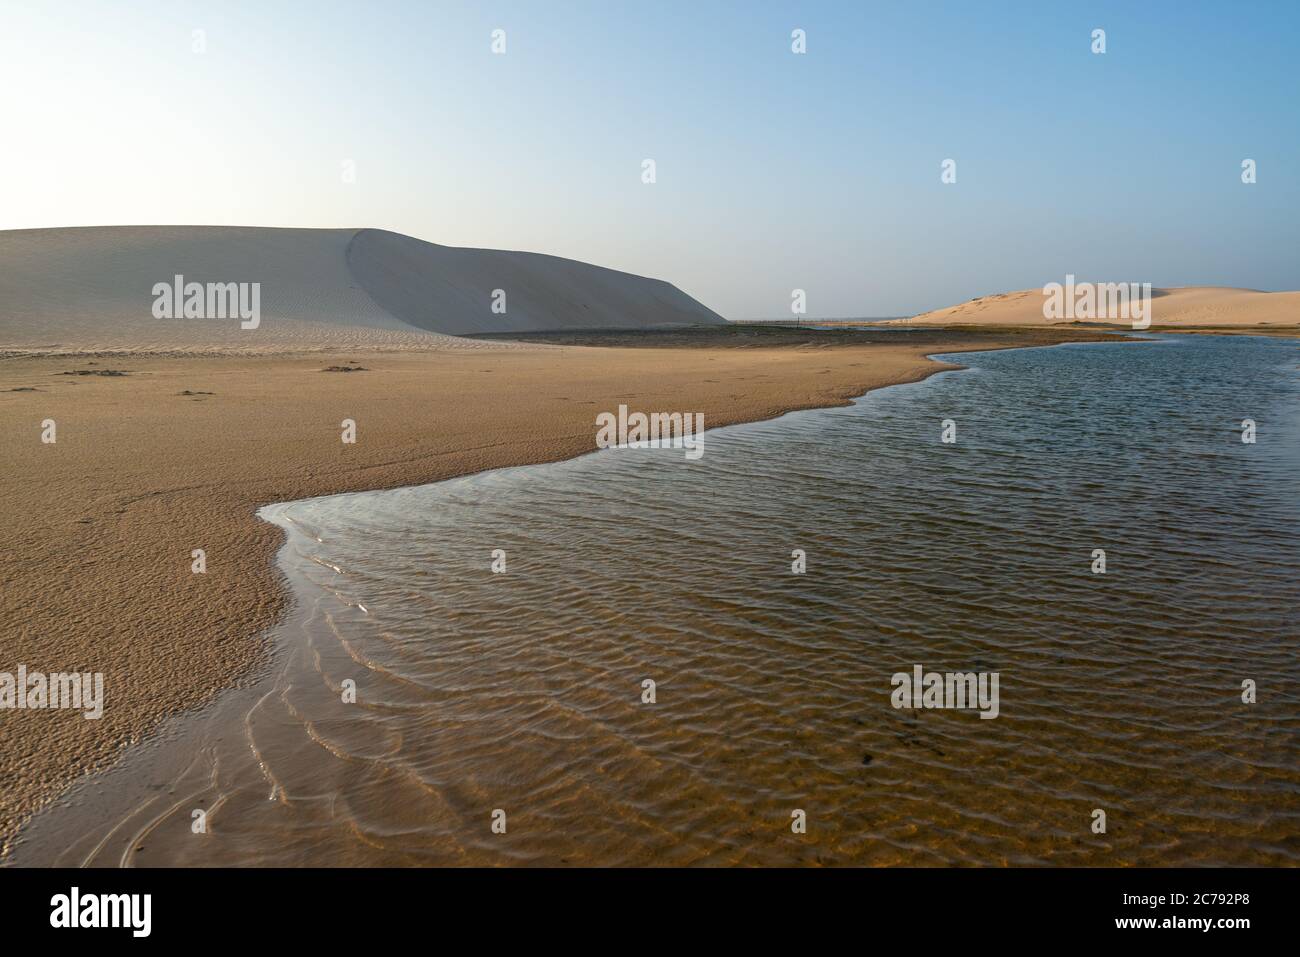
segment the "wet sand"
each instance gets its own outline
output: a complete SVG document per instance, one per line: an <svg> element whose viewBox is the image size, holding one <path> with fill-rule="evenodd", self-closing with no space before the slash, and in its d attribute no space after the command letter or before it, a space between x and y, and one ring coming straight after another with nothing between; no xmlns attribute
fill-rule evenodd
<svg viewBox="0 0 1300 957"><path fill-rule="evenodd" d="M531 345L479 343L484 348L265 355L4 355L0 360L0 429L7 462L0 480L7 516L0 544L0 614L6 624L0 670L104 672L106 701L102 720L88 722L76 711L6 711L0 714L0 843L6 850L20 822L86 772L104 767L168 715L199 705L251 674L267 652L266 630L283 616L289 595L272 562L283 533L253 514L261 505L334 493L420 484L494 468L566 459L594 448L594 415L626 403L633 409L702 411L707 427L769 418L794 409L839 405L870 389L919 379L945 368L925 355L1102 338L1084 330L945 330L899 334L741 328L701 331L544 335ZM357 442L346 446L339 438L343 418L356 420ZM191 573L191 551L205 549L207 574ZM57 422L57 443L41 443L42 421ZM358 372L322 371L352 364Z"/></svg>

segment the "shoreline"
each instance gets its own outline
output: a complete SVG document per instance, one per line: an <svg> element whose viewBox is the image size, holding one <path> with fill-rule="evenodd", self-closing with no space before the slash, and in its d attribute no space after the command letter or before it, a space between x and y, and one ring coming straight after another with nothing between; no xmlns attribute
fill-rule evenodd
<svg viewBox="0 0 1300 957"><path fill-rule="evenodd" d="M199 866L311 866L326 862L332 866L353 863L387 866L474 864L476 852L494 853L471 838L457 849L467 857L437 858L433 845L447 834L448 825L431 823L425 841L409 851L399 842L361 842L396 857L331 859L326 845L338 854L348 854L346 832L336 830L331 838L322 830L321 845L300 842L262 857L262 836L277 826L266 816L259 827L231 825L230 840L218 848L203 849L190 838L188 809L198 806L213 812L225 806L221 819L212 818L220 831L228 814L242 821L247 813L266 807L267 798L308 806L315 800L334 791L319 786L332 780L336 788L354 779L348 765L348 741L369 740L335 727L321 736L338 743L343 761L331 771L324 765L319 779L305 770L317 767L319 760L306 755L296 771L288 756L303 753L306 737L321 744L312 728L332 722L319 708L324 698L337 704L338 682L356 663L365 667L372 659L379 662L378 673L385 676L393 663L359 643L359 655L353 651L354 638L365 634L371 611L384 615L383 603L373 591L357 590L358 582L376 584L371 566L361 565L351 587L328 575L319 579L319 566L351 572L353 562L369 549L355 536L342 552L331 552L327 543L324 561L316 557L316 542L336 543L353 528L352 517L366 514L371 505L388 519L380 524L402 536L405 522L395 520L413 506L367 493L344 493L344 498L322 509L307 508L302 515L294 514L295 507L314 500L280 502L259 511L259 516L283 530L285 543L276 554L275 564L294 593L293 610L272 634L267 668L258 670L257 679L224 692L208 705L165 721L152 747L134 750L101 777L81 780L34 821L29 833L23 834L8 863L18 866ZM490 472L459 477L479 493L458 489L459 481L438 493L405 497L408 503L421 501L439 511L438 501L478 501L495 486L566 486L566 466L591 455L592 449L575 458L549 463L555 471L537 472L533 466L506 466L491 472L520 473L504 482L475 482ZM982 368L984 359L968 365L951 361L961 354L935 353L935 372L898 384L910 386L905 392L926 389L950 373L961 380L960 372ZM343 613L345 622L355 619L359 632L329 626L339 640L338 647L326 631L324 645L317 645L322 633L309 631L310 622L320 622L323 610L328 617ZM815 423L834 406L802 410L786 430L819 429ZM459 816L458 835L475 829L465 818L464 793L440 808ZM873 752L878 760L895 756L881 740L873 738L856 746ZM742 433L771 420L717 425ZM286 705L296 718L282 738L276 730L288 715L280 714ZM885 420L906 425L913 417L896 409ZM856 405L885 390L885 386L854 397L846 404ZM640 469L619 467L624 482L636 482ZM333 819L322 809L313 820L318 829ZM392 705L394 699L375 688L376 703ZM441 785L436 778L425 782L438 795L448 779L445 774ZM299 689L314 688L315 711L308 707L313 697L300 697ZM362 616L351 611L362 599L371 610ZM1045 350L1078 343L1066 342L1026 347ZM907 757L907 751L916 741L892 742ZM1025 849L1027 866L1045 863ZM1049 359L1039 359L1025 365L1051 368ZM372 626L402 628L400 609L392 619L400 624ZM459 515L473 529L476 520L473 514ZM881 861L836 860L843 864L877 863ZM874 732L889 741L889 727ZM461 754L476 752L472 743L461 748ZM949 402L958 389L971 387L949 386ZM386 546L382 538L375 547L382 554ZM774 418L795 416L795 409ZM849 760L845 768L850 771L857 761ZM443 710L435 706L428 717ZM426 488L447 485L444 480ZM485 506L490 517L495 507ZM1126 341L1160 341L1146 338Z"/></svg>
<svg viewBox="0 0 1300 957"><path fill-rule="evenodd" d="M217 783L218 764L227 775L246 780L252 777L249 766L234 767L230 755L214 761L211 769L197 768L190 756L217 752L224 737L219 733L246 725L262 701L286 690L285 677L301 649L295 646L294 626L302 628L320 588L310 584L301 567L312 558L288 556L296 544L314 543L318 532L330 537L330 528L306 528L289 514L294 506L334 497L389 492L564 464L609 450L594 448L551 461L505 465L419 484L336 493L265 504L255 510L256 519L277 529L281 542L271 561L288 596L282 616L260 635L266 650L245 676L198 706L162 717L147 738L154 748L127 747L107 767L81 775L61 794L47 802L22 825L7 852L7 862L20 866L96 867L106 852L122 867L136 866L133 849L152 832L159 819L152 808L155 762L166 769L167 780L192 803L205 803L198 795ZM751 419L706 427L706 433L771 422L791 415L852 406L870 394L896 386L913 386L971 368L934 358L947 352L925 355L935 368L916 378L871 388L838 404L786 409L766 419ZM109 802L111 830L83 827L78 797L94 788L98 812ZM273 800L283 786L263 766L261 774ZM244 742L234 749L241 758L251 742ZM1022 348L1054 348L1070 341ZM214 800L207 808L214 812L220 804ZM23 833L33 823L36 833ZM132 840L121 840L128 831ZM254 762L262 766L261 754Z"/></svg>
<svg viewBox="0 0 1300 957"><path fill-rule="evenodd" d="M123 357L127 378L71 377L59 401L59 427L85 444L89 474L72 483L30 481L17 513L65 520L21 529L3 600L7 619L31 622L20 634L13 660L52 671L75 665L104 672L109 695L104 721L88 722L72 713L11 712L0 727L8 787L0 801L0 855L8 856L15 833L33 814L88 776L113 766L129 748L154 734L166 718L197 710L256 676L271 660L271 634L292 609L292 589L275 559L287 536L255 513L266 505L336 494L422 485L496 469L563 461L592 450L588 411L635 397L642 408L704 407L709 428L766 420L804 409L840 407L873 390L962 367L928 358L932 355L1116 339L1082 330L1004 334L975 330L878 341L827 341L823 332L788 331L765 336L760 348L735 349L737 342L679 345L651 344L658 362L647 363L646 344L590 347L599 336L585 333L585 346L374 354L358 349L362 364L402 364L399 411L385 413L375 441L375 414L394 401L393 389L376 389L370 374L306 378L327 356L189 358ZM314 438L293 442L239 405L213 417L214 399L264 399L268 381L307 386L288 403L299 419L316 417L334 389L345 389L369 418L360 417L362 462L342 464L336 428L313 423ZM168 431L163 422L178 412L157 406L158 389L133 390L135 401L106 405L120 415L95 444L77 415L78 403L103 399L135 380L215 376L222 389L200 389ZM430 386L429 371L466 375L464 363L497 365L467 374L478 382L502 366L518 365L529 383L587 397L580 412L524 395L522 404L488 388L454 403L455 385ZM5 360L0 371L31 377L40 392L74 357L62 355ZM30 436L8 479L10 491L37 467L42 449ZM159 555L174 549L168 595L138 587L140 579L157 576ZM155 426L169 439L150 458L120 447ZM465 430L430 448L429 429L445 428L450 409L436 400L448 400ZM189 440L202 428L230 431L233 412L235 431L206 454ZM5 396L0 422L15 440L15 412L37 396ZM206 576L190 575L188 540L208 543ZM34 554L79 555L78 570L21 560ZM251 456L240 424L270 441ZM614 394L632 383L659 390L659 402L642 393ZM717 373L719 389L702 389L702 373ZM131 517L103 530L107 512ZM114 454L132 467L104 468ZM40 420L40 403L18 421ZM78 497L62 496L69 484L82 486ZM169 457L185 459L159 477ZM420 411L415 421L402 417L415 403ZM58 587L57 601L41 590Z"/></svg>

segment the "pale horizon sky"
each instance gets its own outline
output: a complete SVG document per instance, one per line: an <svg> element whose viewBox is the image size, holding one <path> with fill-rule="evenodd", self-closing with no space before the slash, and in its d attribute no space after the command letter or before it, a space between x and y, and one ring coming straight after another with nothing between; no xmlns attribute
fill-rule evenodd
<svg viewBox="0 0 1300 957"><path fill-rule="evenodd" d="M792 289L805 289L810 316L903 316L990 293L1079 279L1300 289L1300 133L1299 4L1286 2L1097 4L868 2L776 3L321 2L0 2L1 229L151 223L386 228L437 243L546 252L667 280L729 318L788 316ZM791 30L806 30L807 53L791 52ZM1242 160L1257 162L1257 183L1241 183ZM655 160L657 182L642 183L642 160ZM941 163L952 158L958 181L941 183ZM1096 28L1106 30L1106 53L1090 52ZM506 53L491 52L495 29L505 30Z"/></svg>

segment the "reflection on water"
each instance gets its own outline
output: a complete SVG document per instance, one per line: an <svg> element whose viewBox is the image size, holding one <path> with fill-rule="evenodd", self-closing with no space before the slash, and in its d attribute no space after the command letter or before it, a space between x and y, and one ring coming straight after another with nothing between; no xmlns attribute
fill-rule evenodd
<svg viewBox="0 0 1300 957"><path fill-rule="evenodd" d="M1294 864L1300 856L1300 665L1297 661L1300 354L1292 340L1184 336L1159 342L1074 346L960 356L971 369L869 394L850 408L813 411L711 433L702 461L668 450L615 450L556 465L506 470L429 486L304 501L266 510L290 531L281 561L301 597L299 612L282 629L272 671L75 792L28 827L18 861L232 864ZM891 674L918 666L941 671L998 671L1001 715L984 721L973 711L896 711L890 704ZM1240 442L1241 419L1258 421L1258 444ZM941 420L957 422L957 444L940 443ZM1258 682L1258 704L1241 702L1242 680ZM792 550L806 550L807 574L791 574ZM791 833L792 810L807 812L807 834ZM207 834L192 834L193 810L207 810ZM1095 548L1106 550L1107 574L1091 573ZM1107 833L1092 833L1094 808L1107 812ZM506 573L491 572L493 549L505 550ZM506 812L506 834L490 829L495 808ZM656 681L655 704L642 703L644 680ZM356 681L356 704L342 703L347 681Z"/></svg>

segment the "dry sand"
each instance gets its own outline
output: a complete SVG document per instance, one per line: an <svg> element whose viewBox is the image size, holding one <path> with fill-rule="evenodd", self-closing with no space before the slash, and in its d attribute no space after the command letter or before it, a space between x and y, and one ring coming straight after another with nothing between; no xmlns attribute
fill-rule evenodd
<svg viewBox="0 0 1300 957"><path fill-rule="evenodd" d="M1300 328L1300 291L1264 292L1241 288L1197 286L1152 290L1152 329L1165 328L1246 331L1246 327L1261 327L1259 331ZM968 325L1013 326L1072 325L1072 320L1049 321L1043 317L1044 296L1041 288L980 297L957 305L921 314L898 322L928 326ZM1131 322L1121 321L1108 324L1131 329Z"/></svg>
<svg viewBox="0 0 1300 957"><path fill-rule="evenodd" d="M165 715L200 704L223 688L251 675L266 653L265 631L284 609L287 595L273 563L280 531L253 516L261 504L340 492L424 483L485 469L561 459L594 449L595 414L625 403L634 409L700 410L709 427L770 417L792 409L841 404L871 388L922 378L944 367L925 354L1091 338L1083 331L844 333L727 327L671 333L556 334L545 344L457 343L455 348L397 351L394 344L331 354L208 355L8 355L0 360L0 445L6 454L0 492L5 503L0 570L1 670L102 671L107 685L104 717L92 722L71 711L0 711L0 846L11 839L21 820L84 772L107 765L125 744L140 739ZM191 549L206 550L207 574L191 574ZM339 441L344 417L357 421L356 445ZM57 444L41 444L41 422L57 422ZM365 371L322 372L353 360ZM122 370L125 376L65 374Z"/></svg>

